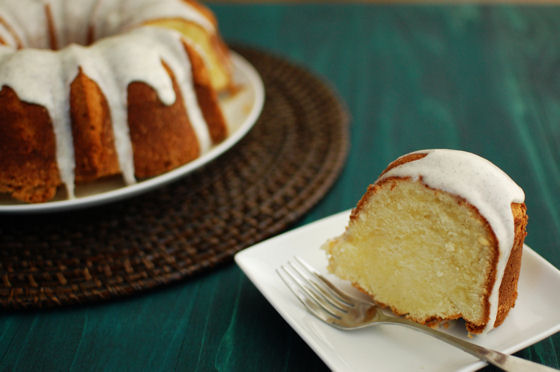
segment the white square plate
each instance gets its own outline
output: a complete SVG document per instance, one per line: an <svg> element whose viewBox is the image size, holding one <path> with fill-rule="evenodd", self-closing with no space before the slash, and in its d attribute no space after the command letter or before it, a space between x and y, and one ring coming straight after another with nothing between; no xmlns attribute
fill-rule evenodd
<svg viewBox="0 0 560 372"><path fill-rule="evenodd" d="M431 337L409 329L392 325L385 325L348 332L338 330L327 325L309 314L277 275L274 270L297 254L322 273L326 273L326 256L320 247L326 240L343 232L348 220L349 210L283 234L241 251L235 257L235 261L270 303L331 369L338 371L409 371L414 370L437 371L471 371L486 365L474 357ZM518 289L519 295L515 306L510 312L503 325L487 334L468 339L463 323L459 321L450 322L449 328L441 330L475 343L507 353L513 353L560 331L560 298L558 290L560 286L560 271L525 245ZM351 291L352 287L338 281ZM337 282L331 274L326 275Z"/></svg>

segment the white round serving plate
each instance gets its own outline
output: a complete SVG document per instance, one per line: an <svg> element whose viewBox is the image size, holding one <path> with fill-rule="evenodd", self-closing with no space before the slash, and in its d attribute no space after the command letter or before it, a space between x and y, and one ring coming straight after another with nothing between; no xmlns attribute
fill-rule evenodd
<svg viewBox="0 0 560 372"><path fill-rule="evenodd" d="M248 61L238 54L232 52L233 71L235 83L243 88L231 96L220 97L220 103L230 131L230 136L223 142L215 146L195 160L175 169L155 177L142 180L127 186L120 175L81 185L76 185L76 197L72 199L66 199L65 192L60 190L52 201L38 204L25 204L12 199L7 195L0 196L0 214L14 214L56 212L64 211L95 206L131 197L156 188L176 180L204 166L231 148L245 136L256 122L262 110L265 94L263 83L257 71Z"/></svg>

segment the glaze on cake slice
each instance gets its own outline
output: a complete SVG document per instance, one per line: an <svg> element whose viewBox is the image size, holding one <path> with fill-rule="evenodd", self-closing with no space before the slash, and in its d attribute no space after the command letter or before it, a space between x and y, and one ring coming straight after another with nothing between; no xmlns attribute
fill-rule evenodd
<svg viewBox="0 0 560 372"><path fill-rule="evenodd" d="M374 184L370 186L354 210L344 234L323 245L329 257L329 270L341 278L350 281L380 304L390 307L396 314L403 315L419 323L432 325L444 320L464 318L468 332L477 333L485 332L502 324L517 296L517 285L527 221L524 193L505 173L488 161L474 154L452 150L426 150L405 155L390 164Z"/></svg>

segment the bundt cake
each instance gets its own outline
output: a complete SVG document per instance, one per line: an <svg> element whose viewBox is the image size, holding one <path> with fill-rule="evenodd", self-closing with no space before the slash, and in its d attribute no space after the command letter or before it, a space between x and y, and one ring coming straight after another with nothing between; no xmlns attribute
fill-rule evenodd
<svg viewBox="0 0 560 372"><path fill-rule="evenodd" d="M337 276L352 283L380 304L391 308L393 312L423 324L434 325L444 320L463 318L469 333L482 333L500 325L515 304L524 238L526 234L527 217L523 190L506 174L490 162L476 155L462 151L437 149L420 151L405 155L394 161L368 189L352 212L348 226L342 235L326 242L323 247L328 255L328 270Z"/></svg>
<svg viewBox="0 0 560 372"><path fill-rule="evenodd" d="M10 193L14 198L27 202L43 202L52 198L59 186L64 185L69 198L74 197L74 184L121 173L128 185L141 178L154 176L191 161L228 136L228 129L219 105L218 94L232 87L231 65L227 48L219 36L215 19L209 10L190 0L4 0L0 5L0 155L0 193Z"/></svg>

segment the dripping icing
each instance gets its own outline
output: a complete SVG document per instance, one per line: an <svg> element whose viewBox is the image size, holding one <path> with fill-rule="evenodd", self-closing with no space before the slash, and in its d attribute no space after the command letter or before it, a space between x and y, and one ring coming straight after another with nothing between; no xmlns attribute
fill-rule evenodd
<svg viewBox="0 0 560 372"><path fill-rule="evenodd" d="M186 40L176 31L153 27L140 27L124 33L113 25L118 35L105 38L88 47L72 44L58 51L46 50L51 46L44 30L46 25L45 4L49 4L56 25L62 24L73 17L80 15L87 18L82 24L79 19L69 23L65 30L57 29L55 36L60 46L72 41L85 43L87 36L84 25L90 24L88 11L77 14L77 8L53 1L18 0L9 2L0 9L0 17L8 16L16 24L10 25L22 38L24 47L36 47L16 51L14 38L9 38L10 31L0 22L0 35L4 35L10 46L0 46L0 87L4 85L10 86L22 101L41 105L46 108L52 120L56 144L56 157L60 175L70 198L74 197L75 166L70 114L70 85L81 69L91 79L95 81L104 94L109 106L118 161L123 178L127 184L135 183L132 146L129 134L126 91L129 84L135 81L142 82L152 87L161 101L167 105L174 104L176 97L171 79L162 64L163 60L169 66L182 90L183 99L188 117L199 140L201 152L207 151L211 145L209 131L199 106L194 88L191 65L183 44ZM100 5L106 11L140 6L148 10L159 5L157 16L181 16L189 20L202 23L203 28L214 27L188 4L171 0L158 1L152 0L84 0L87 9L96 9L99 13ZM22 27L23 22L30 14L38 16L41 21ZM126 28L141 22L141 17L135 16L125 22ZM22 2L28 7L21 7Z"/></svg>

